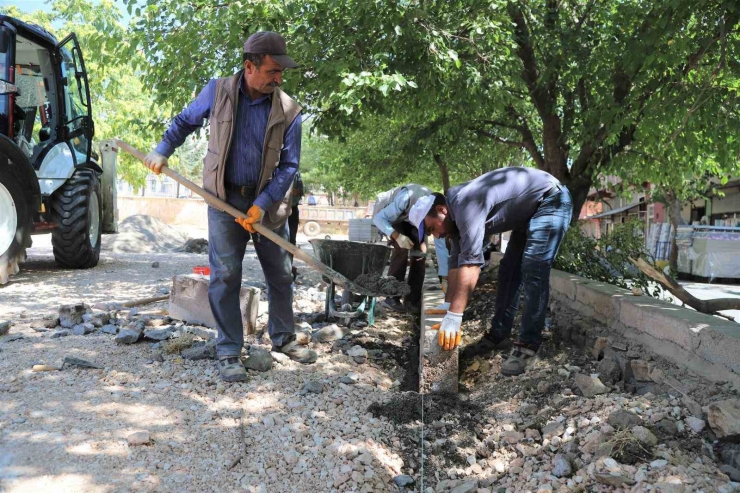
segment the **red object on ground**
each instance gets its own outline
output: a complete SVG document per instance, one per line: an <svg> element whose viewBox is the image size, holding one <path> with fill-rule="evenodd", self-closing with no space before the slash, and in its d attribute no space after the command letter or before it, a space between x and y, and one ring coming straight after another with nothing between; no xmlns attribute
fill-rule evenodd
<svg viewBox="0 0 740 493"><path fill-rule="evenodd" d="M210 268L207 266L195 266L197 267L193 267L193 273L197 274L206 275L210 275Z"/></svg>

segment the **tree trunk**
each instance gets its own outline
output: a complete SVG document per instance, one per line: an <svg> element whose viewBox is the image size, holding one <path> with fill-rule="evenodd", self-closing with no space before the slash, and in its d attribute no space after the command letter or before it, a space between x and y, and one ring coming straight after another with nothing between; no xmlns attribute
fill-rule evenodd
<svg viewBox="0 0 740 493"><path fill-rule="evenodd" d="M449 170L447 165L441 158L440 154L434 154L434 159L440 170L442 182L443 189L443 193L446 193L450 186Z"/></svg>
<svg viewBox="0 0 740 493"><path fill-rule="evenodd" d="M693 296L671 277L661 272L640 257L638 260L630 259L633 264L643 273L660 284L682 302L700 312L708 314L715 314L720 311L727 310L735 310L740 309L740 299L736 298L724 298L704 300L699 299Z"/></svg>
<svg viewBox="0 0 740 493"><path fill-rule="evenodd" d="M671 243L671 250L669 258L670 269L673 274L678 272L677 262L678 256L678 250L676 242L677 230L678 226L685 224L681 215L681 203L674 189L665 189L664 194L668 211L668 216L674 232Z"/></svg>

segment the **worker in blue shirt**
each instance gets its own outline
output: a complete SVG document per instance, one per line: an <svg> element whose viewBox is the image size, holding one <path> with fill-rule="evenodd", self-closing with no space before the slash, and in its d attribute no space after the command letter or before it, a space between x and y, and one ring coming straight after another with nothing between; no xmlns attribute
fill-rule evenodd
<svg viewBox="0 0 740 493"><path fill-rule="evenodd" d="M489 235L512 230L510 241L500 265L494 315L490 329L479 342L466 348L466 356L514 346L511 354L500 368L503 375L518 375L524 372L535 356L540 346L549 296L549 281L551 266L572 218L572 200L566 187L550 174L534 168L507 167L489 172L471 181L450 188L445 195L438 194L420 199L409 213L410 222L417 226L420 235L432 234L437 238L447 238L451 242L449 284L445 303L435 308L447 310L439 330L438 343L446 350L454 349L461 341L461 326L463 313L484 264L484 237ZM511 341L511 333L522 293L524 298L521 326L517 342Z"/></svg>

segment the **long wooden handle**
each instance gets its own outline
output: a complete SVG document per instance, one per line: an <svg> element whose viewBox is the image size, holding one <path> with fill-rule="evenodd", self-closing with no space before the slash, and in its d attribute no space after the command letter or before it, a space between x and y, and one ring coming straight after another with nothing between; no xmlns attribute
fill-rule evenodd
<svg viewBox="0 0 740 493"><path fill-rule="evenodd" d="M358 289L347 278L320 262L315 258L259 223L254 223L253 227L260 234L283 248L319 272L331 278L337 284L343 287ZM161 172L202 197L208 205L225 212L236 218L246 218L247 215L184 177L167 166L163 166ZM118 147L144 162L145 154L124 141L116 140Z"/></svg>

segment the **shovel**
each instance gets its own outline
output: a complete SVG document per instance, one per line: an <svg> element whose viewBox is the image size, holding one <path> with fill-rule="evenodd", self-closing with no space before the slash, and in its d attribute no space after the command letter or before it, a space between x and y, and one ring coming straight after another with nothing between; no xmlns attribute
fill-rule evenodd
<svg viewBox="0 0 740 493"><path fill-rule="evenodd" d="M332 269L298 247L287 241L259 223L254 223L253 227L259 234L273 242L303 261L316 271L329 278L336 284L356 294L367 296L386 296L385 294L373 292L365 287L354 283L338 272ZM208 205L231 215L236 218L247 218L246 214L205 190L165 165L161 170L161 173L171 178L203 198ZM124 141L116 140L117 146L143 162L145 158L145 154Z"/></svg>

